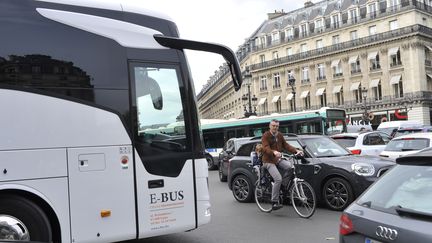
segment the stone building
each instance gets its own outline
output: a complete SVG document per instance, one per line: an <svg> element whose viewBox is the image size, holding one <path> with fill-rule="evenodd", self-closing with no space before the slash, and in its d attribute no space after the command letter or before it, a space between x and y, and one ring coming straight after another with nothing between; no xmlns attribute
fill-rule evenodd
<svg viewBox="0 0 432 243"><path fill-rule="evenodd" d="M427 125L431 124L432 90L432 0L329 0L316 3L306 2L304 7L290 12L276 11L254 32L236 52L245 78L241 91L234 92L227 66L221 66L210 79L198 95L199 110L202 118L242 118L246 111L251 112L256 110L257 115L288 112L319 108L324 106L344 108L353 123L367 120L376 125L385 120L418 120ZM250 111L249 104L254 108Z"/></svg>

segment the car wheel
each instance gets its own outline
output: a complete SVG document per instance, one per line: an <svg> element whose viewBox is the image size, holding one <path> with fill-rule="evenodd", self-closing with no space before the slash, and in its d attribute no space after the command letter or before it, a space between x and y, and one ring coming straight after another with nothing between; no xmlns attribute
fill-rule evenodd
<svg viewBox="0 0 432 243"><path fill-rule="evenodd" d="M224 175L222 166L222 162L221 164L220 162L218 171L219 175L219 178L221 182L225 182L227 181L227 177L228 176Z"/></svg>
<svg viewBox="0 0 432 243"><path fill-rule="evenodd" d="M233 179L232 186L232 192L235 199L240 202L249 202L252 200L253 196L253 186L249 178L244 175L238 175Z"/></svg>
<svg viewBox="0 0 432 243"><path fill-rule="evenodd" d="M214 165L213 158L211 156L207 155L206 156L207 163L208 165L208 169L210 170L214 170L216 167L216 165Z"/></svg>
<svg viewBox="0 0 432 243"><path fill-rule="evenodd" d="M330 179L324 184L322 192L323 198L325 203L328 208L332 210L341 211L345 209L354 200L354 196L352 188L348 181L344 179L339 177L335 177Z"/></svg>

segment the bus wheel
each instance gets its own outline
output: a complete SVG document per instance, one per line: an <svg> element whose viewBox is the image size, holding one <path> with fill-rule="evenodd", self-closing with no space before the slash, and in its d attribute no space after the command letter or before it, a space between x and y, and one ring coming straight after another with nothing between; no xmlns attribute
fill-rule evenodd
<svg viewBox="0 0 432 243"><path fill-rule="evenodd" d="M0 241L5 241L9 240L16 241L25 241L52 242L52 232L48 217L46 215L41 208L29 200L25 199L25 198L13 195L2 195L2 199L0 199Z"/></svg>

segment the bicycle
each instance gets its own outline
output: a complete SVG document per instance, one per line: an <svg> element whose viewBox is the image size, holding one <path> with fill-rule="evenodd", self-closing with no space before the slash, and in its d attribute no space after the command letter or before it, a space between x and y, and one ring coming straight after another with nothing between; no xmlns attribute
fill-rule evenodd
<svg viewBox="0 0 432 243"><path fill-rule="evenodd" d="M291 204L298 215L303 218L308 218L312 216L316 209L316 195L311 185L303 179L297 177L297 169L296 167L299 163L297 158L293 156L285 154L282 154L282 159L293 160L293 168L291 174L286 173L282 173L283 177L279 199L281 204L282 203L289 198ZM272 210L272 203L271 199L273 179L267 170L259 165L255 165L254 170L258 178L255 184L255 201L259 209L263 212L270 213Z"/></svg>

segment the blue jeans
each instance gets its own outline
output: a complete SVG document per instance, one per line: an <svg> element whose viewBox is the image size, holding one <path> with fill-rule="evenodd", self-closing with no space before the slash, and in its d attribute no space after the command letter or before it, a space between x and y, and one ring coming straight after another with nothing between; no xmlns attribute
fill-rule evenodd
<svg viewBox="0 0 432 243"><path fill-rule="evenodd" d="M282 176L279 171L277 167L281 168L285 172L290 169L294 167L291 161L284 160L280 160L278 164L277 165L270 163L265 163L264 162L263 167L268 170L274 181L274 183L272 189L272 202L278 202L279 200L279 195L280 189L282 182Z"/></svg>

